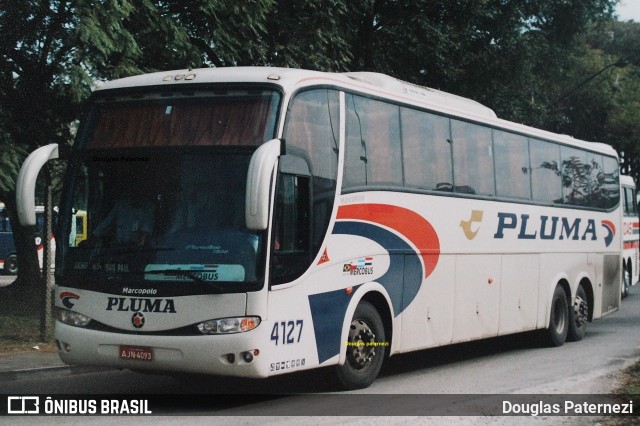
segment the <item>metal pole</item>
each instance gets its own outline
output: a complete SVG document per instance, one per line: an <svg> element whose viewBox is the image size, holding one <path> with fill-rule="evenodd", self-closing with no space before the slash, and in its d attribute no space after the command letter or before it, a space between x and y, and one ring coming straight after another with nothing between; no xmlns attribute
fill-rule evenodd
<svg viewBox="0 0 640 426"><path fill-rule="evenodd" d="M43 281L43 293L40 323L40 338L41 342L47 342L52 328L52 293L54 282L53 272L51 268L53 261L52 238L51 240L52 232L53 206L52 195L52 180L50 167L45 167L46 188L45 211L45 223L43 235L43 263L42 267Z"/></svg>

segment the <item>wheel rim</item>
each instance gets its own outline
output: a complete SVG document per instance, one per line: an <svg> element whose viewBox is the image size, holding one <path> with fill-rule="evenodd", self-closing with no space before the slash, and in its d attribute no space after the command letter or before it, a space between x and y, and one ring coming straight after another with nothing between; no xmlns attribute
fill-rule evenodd
<svg viewBox="0 0 640 426"><path fill-rule="evenodd" d="M587 301L578 295L576 298L574 305L574 314L575 322L577 327L582 327L588 320L588 306Z"/></svg>
<svg viewBox="0 0 640 426"><path fill-rule="evenodd" d="M18 266L17 263L17 258L14 256L9 256L5 264L5 268L8 272L12 274L17 273Z"/></svg>
<svg viewBox="0 0 640 426"><path fill-rule="evenodd" d="M352 367L358 370L364 369L371 364L376 355L376 348L373 344L375 341L375 335L369 325L364 320L353 320L350 327L348 340L349 344L347 352L347 360Z"/></svg>
<svg viewBox="0 0 640 426"><path fill-rule="evenodd" d="M557 299L553 305L554 319L554 327L557 333L560 334L564 332L566 319L565 316L565 306L562 299Z"/></svg>
<svg viewBox="0 0 640 426"><path fill-rule="evenodd" d="M629 268L625 268L624 273L624 287L625 293L630 286L631 282L631 273Z"/></svg>

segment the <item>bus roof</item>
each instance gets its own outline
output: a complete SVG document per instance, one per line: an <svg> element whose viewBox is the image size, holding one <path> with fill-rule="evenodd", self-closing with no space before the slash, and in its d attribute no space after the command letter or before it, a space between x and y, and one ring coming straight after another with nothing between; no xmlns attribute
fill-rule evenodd
<svg viewBox="0 0 640 426"><path fill-rule="evenodd" d="M235 83L265 83L278 85L288 95L303 87L318 85L329 85L386 98L397 102L411 104L430 110L478 122L540 138L577 146L590 150L616 156L616 151L609 145L575 139L570 136L558 134L501 119L497 117L493 110L473 100L452 94L406 82L384 74L369 72L332 73L288 68L266 67L224 67L218 68L189 69L159 72L129 77L107 82L97 83L94 90L98 92L107 90L142 87L185 86L196 84Z"/></svg>

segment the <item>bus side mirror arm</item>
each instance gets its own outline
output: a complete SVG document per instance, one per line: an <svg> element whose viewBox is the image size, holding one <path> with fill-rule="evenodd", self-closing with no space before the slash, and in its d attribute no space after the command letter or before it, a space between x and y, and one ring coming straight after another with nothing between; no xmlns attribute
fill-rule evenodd
<svg viewBox="0 0 640 426"><path fill-rule="evenodd" d="M16 198L17 212L20 224L24 226L33 226L36 224L35 201L35 189L37 177L44 164L50 160L59 158L59 149L58 144L50 144L41 147L32 152L25 160L20 170L16 183Z"/></svg>
<svg viewBox="0 0 640 426"><path fill-rule="evenodd" d="M269 207L272 181L273 175L279 156L283 154L283 142L279 139L273 139L260 146L254 153L251 159L248 170L246 190L245 209L245 215L246 227L251 230L259 231L267 229L269 217Z"/></svg>

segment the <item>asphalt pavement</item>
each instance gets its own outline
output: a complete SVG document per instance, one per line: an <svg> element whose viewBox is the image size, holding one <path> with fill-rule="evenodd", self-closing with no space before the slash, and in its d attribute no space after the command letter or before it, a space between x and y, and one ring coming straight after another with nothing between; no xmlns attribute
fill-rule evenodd
<svg viewBox="0 0 640 426"><path fill-rule="evenodd" d="M81 374L96 371L104 370L104 368L77 366L68 366L63 363L56 352L40 352L35 349L31 351L19 351L1 354L0 352L0 382L19 380L35 377L58 375L62 375Z"/></svg>

